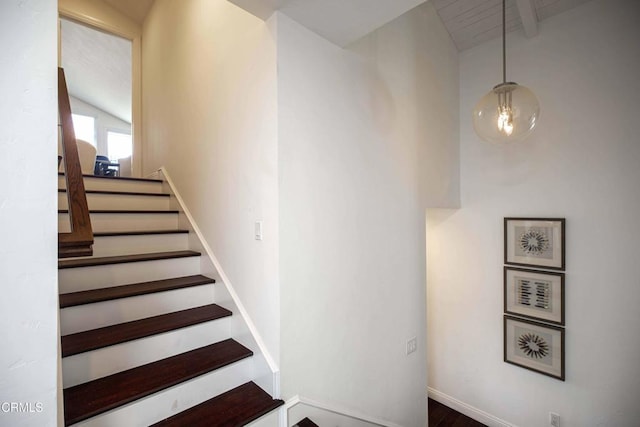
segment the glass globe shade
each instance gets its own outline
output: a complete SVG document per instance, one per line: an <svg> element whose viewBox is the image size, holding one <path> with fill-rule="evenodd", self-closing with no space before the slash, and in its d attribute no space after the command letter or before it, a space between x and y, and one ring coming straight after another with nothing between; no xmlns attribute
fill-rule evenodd
<svg viewBox="0 0 640 427"><path fill-rule="evenodd" d="M539 117L539 103L534 93L525 87L512 82L506 82L496 86L478 102L473 111L473 123L475 131L483 140L492 143L507 143L524 140L533 130Z"/></svg>

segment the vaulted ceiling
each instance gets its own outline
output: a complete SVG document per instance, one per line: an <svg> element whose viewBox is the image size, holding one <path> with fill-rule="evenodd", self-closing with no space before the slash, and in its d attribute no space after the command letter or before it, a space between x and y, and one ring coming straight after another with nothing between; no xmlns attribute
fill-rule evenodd
<svg viewBox="0 0 640 427"><path fill-rule="evenodd" d="M227 0L265 20L277 10L341 47L349 44L426 1L431 1L459 51L471 48L501 35L501 10L502 0ZM126 84L124 74L130 75L131 53L124 48L121 39L108 39L104 34L76 25L63 24L62 44L67 46L67 56L62 59L71 70L72 76L68 76L71 94L127 121L131 121L130 102L130 81ZM507 31L522 30L531 38L538 33L538 22L591 0L507 0ZM118 11L142 25L155 0L102 0ZM87 76L97 76L107 83L101 89Z"/></svg>
<svg viewBox="0 0 640 427"><path fill-rule="evenodd" d="M262 19L268 18L276 9L299 23L327 39L340 46L344 46L360 38L427 0L228 0Z"/></svg>
<svg viewBox="0 0 640 427"><path fill-rule="evenodd" d="M253 14L266 20L274 11L278 10L310 29L339 45L343 46L363 36L422 3L426 1L431 1L459 50L465 50L501 35L501 0L229 0ZM537 30L537 23L591 0L507 0L507 31L524 30L529 36L533 36ZM102 0L141 25L155 0Z"/></svg>
<svg viewBox="0 0 640 427"><path fill-rule="evenodd" d="M431 0L450 35L457 47L461 51L478 45L501 35L502 23L502 0ZM586 2L591 0L506 0L506 27L508 32L523 29L528 36L533 38L537 33L537 23Z"/></svg>
<svg viewBox="0 0 640 427"><path fill-rule="evenodd" d="M263 19L268 18L276 9L299 23L340 46L344 46L356 40L422 3L427 0L228 0ZM502 11L502 0L428 0L432 2L452 39L460 51L473 47L501 35ZM524 30L529 37L536 35L538 22L591 0L506 0L507 31Z"/></svg>

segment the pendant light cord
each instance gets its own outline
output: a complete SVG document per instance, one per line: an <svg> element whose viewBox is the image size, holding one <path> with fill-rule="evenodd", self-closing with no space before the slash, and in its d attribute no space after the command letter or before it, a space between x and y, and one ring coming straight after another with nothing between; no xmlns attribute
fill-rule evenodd
<svg viewBox="0 0 640 427"><path fill-rule="evenodd" d="M503 83L506 83L506 0L503 0L502 9L502 24L503 52Z"/></svg>

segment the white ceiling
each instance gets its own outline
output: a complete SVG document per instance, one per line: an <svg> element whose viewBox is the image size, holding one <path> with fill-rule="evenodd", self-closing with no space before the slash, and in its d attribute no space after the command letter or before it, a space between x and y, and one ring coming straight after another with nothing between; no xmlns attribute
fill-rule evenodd
<svg viewBox="0 0 640 427"><path fill-rule="evenodd" d="M427 0L229 0L253 14L266 20L275 10L279 10L301 24L340 46L345 46L397 17ZM464 50L500 36L501 32L501 0L430 0L434 5L458 49ZM528 36L533 36L537 31L537 22L575 7L590 0L507 0L507 31L524 29ZM153 4L154 0L103 0L141 25Z"/></svg>
<svg viewBox="0 0 640 427"><path fill-rule="evenodd" d="M62 59L70 92L74 96L128 122L131 122L131 45L129 41L99 32L68 21L62 21ZM262 19L267 19L276 9L339 46L345 46L428 0L228 0ZM461 51L480 44L501 35L501 0L431 0L456 46ZM507 31L522 30L530 37L538 33L538 22L591 0L507 0ZM155 0L102 0L141 25Z"/></svg>
<svg viewBox="0 0 640 427"><path fill-rule="evenodd" d="M267 19L276 9L301 24L340 46L344 46L356 40L422 3L427 0L228 0L263 19ZM460 51L480 44L501 35L501 10L502 0L430 0L437 10L439 15L455 44ZM532 37L537 33L537 22L575 7L590 0L507 0L506 16L507 20L507 32L524 29L527 36Z"/></svg>
<svg viewBox="0 0 640 427"><path fill-rule="evenodd" d="M501 36L502 20L502 0L431 0L445 26L457 47L461 51L480 44L494 38ZM507 31L513 31L523 29L528 36L534 36L537 32L537 22L575 7L590 0L507 0L506 15L506 23Z"/></svg>
<svg viewBox="0 0 640 427"><path fill-rule="evenodd" d="M131 46L130 41L61 18L62 65L65 71L65 75L70 95L94 106L126 122L131 123L131 98L132 86L131 75L132 71Z"/></svg>
<svg viewBox="0 0 640 427"><path fill-rule="evenodd" d="M299 23L327 39L340 46L344 46L360 38L427 0L228 0L264 20L277 9Z"/></svg>

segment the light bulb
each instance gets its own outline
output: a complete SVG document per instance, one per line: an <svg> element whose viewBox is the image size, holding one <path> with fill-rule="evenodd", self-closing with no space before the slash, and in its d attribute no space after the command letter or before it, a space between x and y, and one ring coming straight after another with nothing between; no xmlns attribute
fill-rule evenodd
<svg viewBox="0 0 640 427"><path fill-rule="evenodd" d="M499 131L503 133L507 136L511 135L513 131L513 115L510 109L506 108L500 108L498 118L497 124Z"/></svg>
<svg viewBox="0 0 640 427"><path fill-rule="evenodd" d="M476 133L485 141L495 143L507 143L524 139L531 133L537 122L539 114L539 105L536 96L527 88L512 82L507 82L496 86L478 102L473 112L473 122Z"/></svg>

